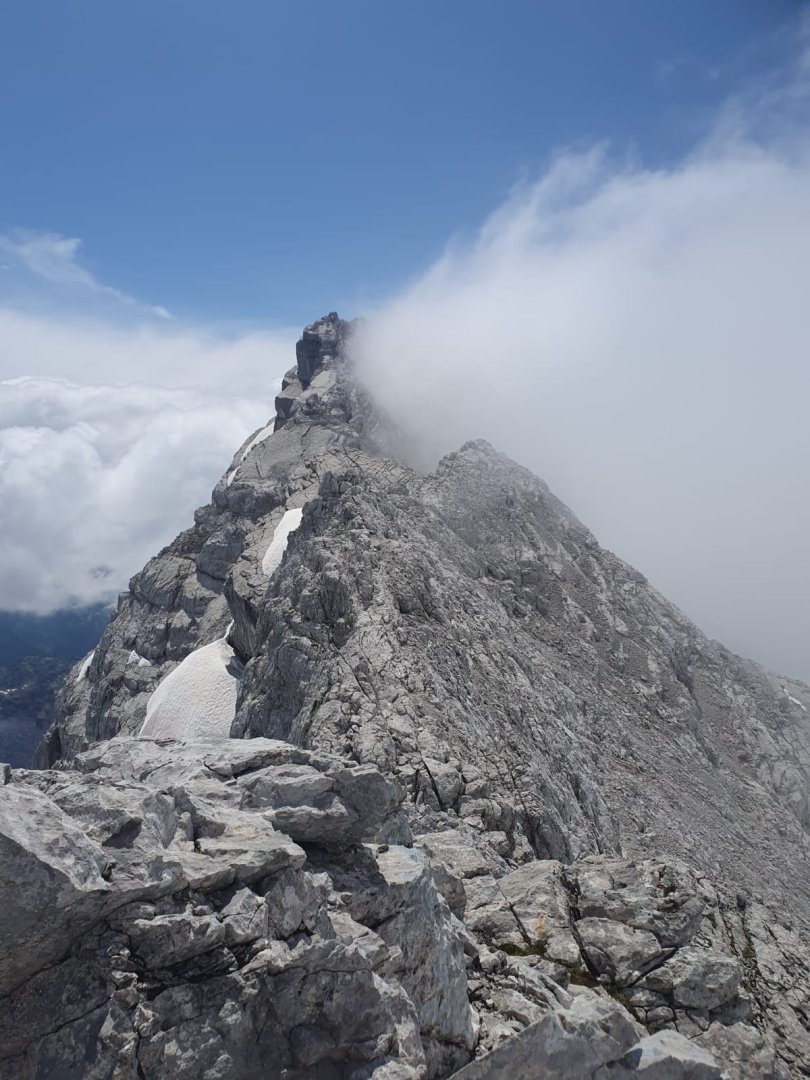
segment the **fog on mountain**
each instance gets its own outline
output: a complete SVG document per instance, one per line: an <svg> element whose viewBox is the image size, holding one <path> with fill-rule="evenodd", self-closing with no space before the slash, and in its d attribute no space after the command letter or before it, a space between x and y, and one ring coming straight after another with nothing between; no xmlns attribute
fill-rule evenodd
<svg viewBox="0 0 810 1080"><path fill-rule="evenodd" d="M354 328L332 313L305 329L276 401L276 417L243 442L196 521L135 574L98 646L71 670L61 691L58 716L37 750L37 770L2 770L0 976L0 1073L11 1080L53 1075L350 1080L645 1077L649 1080L799 1080L810 1057L810 915L806 873L810 823L810 687L746 660L708 638L635 569L607 550L541 479L480 438L462 443L427 470L410 467L413 445L357 379Z"/></svg>

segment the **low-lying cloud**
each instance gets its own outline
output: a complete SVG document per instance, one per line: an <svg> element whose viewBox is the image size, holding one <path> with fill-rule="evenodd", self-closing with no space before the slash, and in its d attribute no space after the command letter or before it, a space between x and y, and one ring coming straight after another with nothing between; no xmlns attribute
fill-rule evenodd
<svg viewBox="0 0 810 1080"><path fill-rule="evenodd" d="M0 310L0 608L44 613L70 605L112 600L132 574L180 530L191 525L193 509L208 500L212 488L246 435L267 421L280 374L289 366L294 335L251 334L227 341L199 331L120 326Z"/></svg>
<svg viewBox="0 0 810 1080"><path fill-rule="evenodd" d="M806 123L806 87L799 80L752 103L731 103L713 132L688 159L671 168L652 170L614 158L603 148L559 155L543 177L518 189L469 243L455 243L423 276L371 315L356 342L357 361L365 380L393 417L409 432L414 460L424 466L470 437L484 437L544 477L609 547L634 564L710 634L777 669L810 678L810 498L810 308L806 291L810 235L810 130Z"/></svg>

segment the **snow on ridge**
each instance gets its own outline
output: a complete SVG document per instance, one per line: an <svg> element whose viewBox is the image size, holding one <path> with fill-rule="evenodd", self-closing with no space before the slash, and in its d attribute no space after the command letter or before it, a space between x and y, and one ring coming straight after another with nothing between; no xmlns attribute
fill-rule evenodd
<svg viewBox="0 0 810 1080"><path fill-rule="evenodd" d="M262 560L262 570L265 576L270 577L275 571L281 562L287 546L290 534L300 526L302 520L303 508L297 508L286 511L274 531L273 538Z"/></svg>
<svg viewBox="0 0 810 1080"><path fill-rule="evenodd" d="M240 458L240 464L245 461L250 452L258 445L272 435L274 431L275 418L270 423L260 430L253 438L243 452Z"/></svg>
<svg viewBox="0 0 810 1080"><path fill-rule="evenodd" d="M84 679L95 654L95 650L93 650L83 659L75 680L76 685Z"/></svg>
<svg viewBox="0 0 810 1080"><path fill-rule="evenodd" d="M225 481L226 487L230 487L237 475L240 467L254 448L273 434L275 425L275 417L267 425L258 431L248 444L240 456L239 460L236 465L231 467L226 474Z"/></svg>
<svg viewBox="0 0 810 1080"><path fill-rule="evenodd" d="M147 659L139 654L134 650L132 650L128 657L127 663L137 663L139 667L146 666L151 666L151 662Z"/></svg>
<svg viewBox="0 0 810 1080"><path fill-rule="evenodd" d="M802 702L794 696L790 694L786 687L782 687L783 690L791 702L800 708L807 713L807 708Z"/></svg>
<svg viewBox="0 0 810 1080"><path fill-rule="evenodd" d="M235 715L239 679L233 668L237 667L234 651L227 643L227 633L223 637L190 653L177 667L162 679L148 700L145 720L139 735L153 738L228 738Z"/></svg>

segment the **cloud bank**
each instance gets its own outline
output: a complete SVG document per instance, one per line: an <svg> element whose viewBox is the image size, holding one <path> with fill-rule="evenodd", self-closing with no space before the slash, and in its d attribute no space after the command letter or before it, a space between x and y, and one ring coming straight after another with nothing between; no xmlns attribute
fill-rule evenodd
<svg viewBox="0 0 810 1080"><path fill-rule="evenodd" d="M469 243L456 243L418 280L371 315L356 343L357 363L372 391L409 435L414 461L425 467L470 437L484 437L545 478L606 545L634 564L708 632L734 649L782 671L810 678L810 497L810 308L806 294L810 243L810 127L806 124L807 86L798 76L788 87L770 88L755 101L731 102L713 131L688 159L671 168L654 170L612 157L605 148L559 155L543 177L519 187Z"/></svg>
<svg viewBox="0 0 810 1080"><path fill-rule="evenodd" d="M152 326L120 326L0 309L0 608L44 613L69 605L111 600L127 584L128 578L180 530L191 525L194 508L208 500L212 488L246 435L267 421L280 374L290 365L294 335L255 334L224 341L202 331L157 329Z"/></svg>

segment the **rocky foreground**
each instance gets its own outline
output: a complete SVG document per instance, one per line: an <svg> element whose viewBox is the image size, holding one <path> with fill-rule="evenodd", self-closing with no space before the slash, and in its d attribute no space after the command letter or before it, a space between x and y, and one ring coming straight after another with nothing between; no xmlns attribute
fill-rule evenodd
<svg viewBox="0 0 810 1080"><path fill-rule="evenodd" d="M468 443L426 476L407 467L407 432L393 432L352 377L348 325L332 315L306 329L270 424L242 447L196 522L134 577L98 647L66 679L59 718L37 753L42 771L6 770L0 793L0 1077L385 1078L727 1078L733 1080L810 1076L810 688L734 656L705 637L634 570L606 551L541 481L482 442Z"/></svg>
<svg viewBox="0 0 810 1080"><path fill-rule="evenodd" d="M118 737L78 757L70 770L4 772L0 896L0 1069L4 1077L173 1077L398 1078L457 1075L466 1078L677 1076L703 1078L734 1076L775 1076L775 1054L769 1042L751 1025L746 961L733 940L740 919L728 918L711 886L680 866L591 856L567 868L555 860L531 861L516 869L481 849L474 832L458 828L425 836L414 845L399 789L372 766L351 764L270 739L174 742ZM457 1073L477 1048L480 1058ZM692 1038L666 1029L675 1023Z"/></svg>

